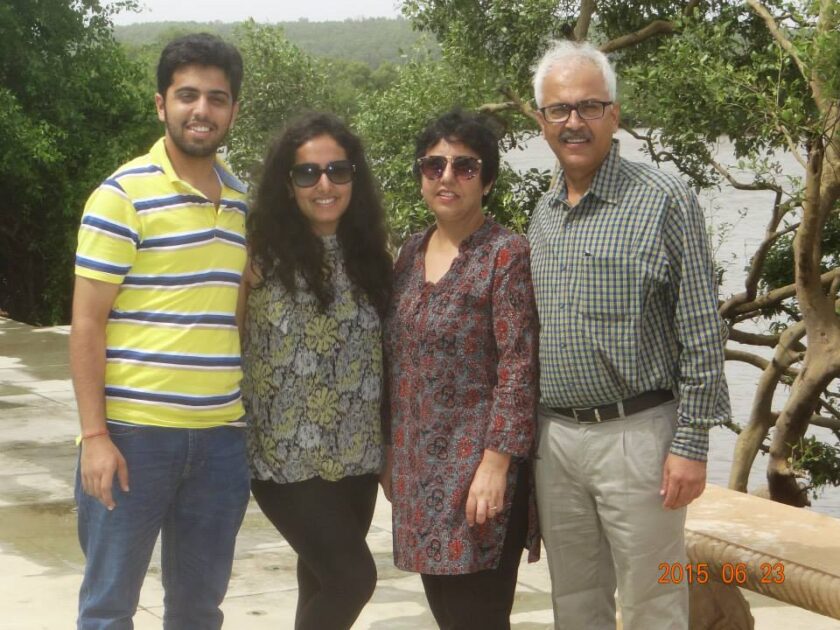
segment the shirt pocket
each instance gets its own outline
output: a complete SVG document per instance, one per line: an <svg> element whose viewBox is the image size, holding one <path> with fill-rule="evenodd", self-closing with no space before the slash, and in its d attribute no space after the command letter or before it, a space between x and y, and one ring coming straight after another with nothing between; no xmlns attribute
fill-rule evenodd
<svg viewBox="0 0 840 630"><path fill-rule="evenodd" d="M626 256L606 256L586 253L580 259L572 275L571 300L579 313L591 319L620 320L637 317L640 307L640 287L642 283L642 271L640 263L634 259Z"/></svg>

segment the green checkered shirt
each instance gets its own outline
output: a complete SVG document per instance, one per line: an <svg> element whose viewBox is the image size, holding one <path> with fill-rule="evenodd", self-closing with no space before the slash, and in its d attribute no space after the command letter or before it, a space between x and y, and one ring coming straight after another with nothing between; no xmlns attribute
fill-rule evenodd
<svg viewBox="0 0 840 630"><path fill-rule="evenodd" d="M680 179L650 166L620 159L618 142L614 140L612 149L598 171L588 192L575 207L569 207L563 171L535 208L528 233L532 251L532 273L541 327L540 338L541 402L548 407L589 407L614 402L651 390L672 389L678 394L678 426L670 452L696 460L707 459L709 427L727 421L731 412L724 372L724 346L727 330L717 312L715 276L702 213L695 195Z"/></svg>

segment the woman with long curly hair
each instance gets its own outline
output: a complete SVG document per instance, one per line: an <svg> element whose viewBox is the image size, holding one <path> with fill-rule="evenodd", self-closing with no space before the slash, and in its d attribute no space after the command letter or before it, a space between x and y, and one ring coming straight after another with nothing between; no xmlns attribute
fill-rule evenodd
<svg viewBox="0 0 840 630"><path fill-rule="evenodd" d="M312 112L292 122L270 147L247 222L250 263L243 286L243 392L249 416L249 451L252 473L252 491L261 509L297 553L299 595L295 628L299 630L349 629L376 587L376 568L365 539L373 514L382 459L381 406L383 374L381 319L387 307L392 283L392 265L380 199L360 141L337 116Z"/></svg>

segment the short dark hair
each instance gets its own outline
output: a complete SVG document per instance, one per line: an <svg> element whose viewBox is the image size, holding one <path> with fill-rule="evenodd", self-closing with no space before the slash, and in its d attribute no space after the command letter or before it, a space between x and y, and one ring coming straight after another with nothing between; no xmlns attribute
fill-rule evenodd
<svg viewBox="0 0 840 630"><path fill-rule="evenodd" d="M208 33L192 33L177 38L168 43L161 53L157 69L157 90L160 95L165 97L167 89L172 83L174 73L184 66L191 65L218 67L224 72L230 84L232 98L234 102L238 100L243 74L243 61L238 49L215 35Z"/></svg>
<svg viewBox="0 0 840 630"><path fill-rule="evenodd" d="M421 178L416 160L424 156L430 148L442 140L462 143L477 153L482 161L480 173L482 184L486 185L496 180L498 175L500 159L498 137L488 116L467 112L460 108L455 108L428 123L416 139L413 170L416 177ZM486 203L489 194L482 197L482 203Z"/></svg>

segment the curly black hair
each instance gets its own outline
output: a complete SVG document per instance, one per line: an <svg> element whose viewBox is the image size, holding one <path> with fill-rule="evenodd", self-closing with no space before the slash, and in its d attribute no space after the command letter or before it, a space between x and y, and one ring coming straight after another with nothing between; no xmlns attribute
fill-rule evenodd
<svg viewBox="0 0 840 630"><path fill-rule="evenodd" d="M365 155L361 141L340 118L330 113L311 112L294 119L273 142L268 151L247 221L248 243L251 257L264 278L277 277L289 293L296 293L295 276L299 273L324 310L332 303L334 296L330 281L330 270L324 263L324 246L299 208L291 191L290 171L294 164L297 149L309 140L325 135L331 137L345 150L347 157L355 166L350 204L338 223L337 234L347 273L355 289L364 295L383 317L391 295L393 262L388 247L388 238L380 196Z"/></svg>
<svg viewBox="0 0 840 630"><path fill-rule="evenodd" d="M468 112L460 108L455 108L428 122L426 126L416 138L413 172L419 182L420 172L416 160L426 155L427 151L442 140L464 144L477 153L482 161L480 175L482 184L485 185L496 180L499 171L500 157L497 134L490 118L485 115ZM485 205L491 193L482 196L482 204Z"/></svg>

